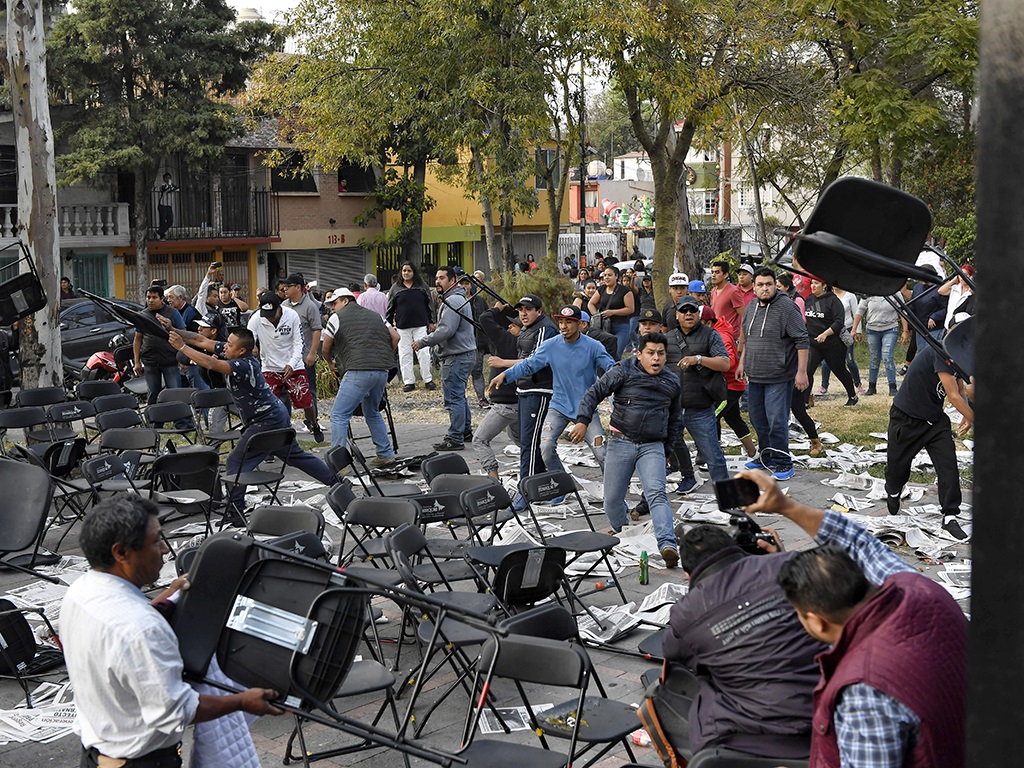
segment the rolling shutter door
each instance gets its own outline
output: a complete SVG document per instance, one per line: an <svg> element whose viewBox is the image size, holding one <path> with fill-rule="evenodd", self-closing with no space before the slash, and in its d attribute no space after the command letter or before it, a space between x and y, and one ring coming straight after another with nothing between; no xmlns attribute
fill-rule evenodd
<svg viewBox="0 0 1024 768"><path fill-rule="evenodd" d="M300 250L287 251L286 269L289 274L297 272L301 273L307 281L317 281L317 291L325 293L330 290L354 283L362 284L364 276L367 272L367 253L361 248L341 248L337 249Z"/></svg>

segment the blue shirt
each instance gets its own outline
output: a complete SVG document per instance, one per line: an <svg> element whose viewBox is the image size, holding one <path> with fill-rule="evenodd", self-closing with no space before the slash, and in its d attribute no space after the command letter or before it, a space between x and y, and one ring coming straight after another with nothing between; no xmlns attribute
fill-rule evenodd
<svg viewBox="0 0 1024 768"><path fill-rule="evenodd" d="M505 374L508 383L533 374L545 367L550 367L553 378L553 393L549 406L570 419L575 419L581 401L586 391L597 381L597 369L609 370L615 363L602 344L581 333L575 342L568 342L560 335L544 341L530 357L508 369Z"/></svg>
<svg viewBox="0 0 1024 768"><path fill-rule="evenodd" d="M226 382L234 397L243 421L246 425L265 419L273 414L279 408L283 411L284 407L278 398L274 396L264 378L259 361L253 355L249 354L244 357L233 360L227 360L231 370ZM214 350L216 355L223 358L226 342L216 342Z"/></svg>
<svg viewBox="0 0 1024 768"><path fill-rule="evenodd" d="M839 693L834 714L837 740L842 765L860 768L903 768L905 756L913 749L919 735L920 721L915 713L898 700L865 683L857 683L846 687ZM901 560L892 550L859 524L834 511L827 511L815 539L819 545L834 545L846 551L858 565L872 584L879 586L889 577L900 572L915 572L913 568Z"/></svg>

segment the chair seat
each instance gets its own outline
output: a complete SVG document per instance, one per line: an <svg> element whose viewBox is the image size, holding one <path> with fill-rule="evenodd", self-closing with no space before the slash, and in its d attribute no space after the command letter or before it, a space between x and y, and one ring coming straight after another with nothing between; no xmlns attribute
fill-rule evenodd
<svg viewBox="0 0 1024 768"><path fill-rule="evenodd" d="M671 630L666 628L653 633L642 640L638 645L638 649L641 653L654 659L662 659L664 639Z"/></svg>
<svg viewBox="0 0 1024 768"><path fill-rule="evenodd" d="M243 485L265 485L275 483L284 476L282 473L259 470L254 470L241 473L238 477L238 484ZM234 481L234 478L224 477L224 481L231 485Z"/></svg>
<svg viewBox="0 0 1024 768"><path fill-rule="evenodd" d="M427 595L430 599L484 616L497 605L497 598L491 594L471 592L438 592Z"/></svg>
<svg viewBox="0 0 1024 768"><path fill-rule="evenodd" d="M432 538L428 540L428 548L430 552L434 557L444 559L461 559L465 557L471 545L468 541L454 539L436 538Z"/></svg>
<svg viewBox="0 0 1024 768"><path fill-rule="evenodd" d="M528 549L536 545L527 542L517 542L517 543L506 545L482 546L476 546L468 548L468 556L474 562L485 566L489 568L497 568L504 556L511 552L523 549Z"/></svg>
<svg viewBox="0 0 1024 768"><path fill-rule="evenodd" d="M451 560L436 563L427 562L413 568L413 573L416 578L428 584L437 584L442 583L446 580L450 582L473 579L476 575L474 568L468 563L464 561Z"/></svg>
<svg viewBox="0 0 1024 768"><path fill-rule="evenodd" d="M392 569L378 568L366 565L349 565L341 569L343 573L349 574L358 579L374 585L389 586L396 586L402 583L402 577L397 571Z"/></svg>
<svg viewBox="0 0 1024 768"><path fill-rule="evenodd" d="M350 697L391 688L396 682L394 674L376 660L361 660L354 662L344 679L339 690L335 693L335 697Z"/></svg>
<svg viewBox="0 0 1024 768"><path fill-rule="evenodd" d="M241 436L241 431L236 429L223 432L212 432L207 431L203 434L208 442L224 442L237 441Z"/></svg>
<svg viewBox="0 0 1024 768"><path fill-rule="evenodd" d="M368 490L368 496L401 497L419 496L424 492L416 485L408 483L380 483L380 492L372 485Z"/></svg>
<svg viewBox="0 0 1024 768"><path fill-rule="evenodd" d="M584 716L579 726L578 737L581 742L612 742L622 738L636 729L637 717L636 708L625 703L598 697L586 697L583 710ZM546 734L561 738L569 738L572 730L570 720L576 716L577 701L574 699L557 705L550 709L536 715L539 728Z"/></svg>
<svg viewBox="0 0 1024 768"><path fill-rule="evenodd" d="M445 618L441 623L440 635L444 642L456 647L475 645L483 645L492 635L485 631L467 625L453 618ZM435 621L423 620L417 625L417 638L423 644L429 643L434 634Z"/></svg>
<svg viewBox="0 0 1024 768"><path fill-rule="evenodd" d="M568 759L567 755L537 747L490 739L476 739L467 748L458 753L460 757L466 759L466 768L504 768L508 766L519 768L527 766L531 768L562 768L567 765Z"/></svg>
<svg viewBox="0 0 1024 768"><path fill-rule="evenodd" d="M114 478L101 483L98 489L101 491L114 493L129 492L133 491L132 483L125 479ZM135 489L148 489L150 485L150 481L141 479L133 481Z"/></svg>
<svg viewBox="0 0 1024 768"><path fill-rule="evenodd" d="M559 547L572 552L586 552L609 551L619 544L618 537L602 533L587 531L576 531L554 537L547 541L548 545Z"/></svg>
<svg viewBox="0 0 1024 768"><path fill-rule="evenodd" d="M178 490L160 492L154 493L154 500L161 504L180 505L188 504L205 503L210 501L211 497L207 492L197 489L176 489Z"/></svg>

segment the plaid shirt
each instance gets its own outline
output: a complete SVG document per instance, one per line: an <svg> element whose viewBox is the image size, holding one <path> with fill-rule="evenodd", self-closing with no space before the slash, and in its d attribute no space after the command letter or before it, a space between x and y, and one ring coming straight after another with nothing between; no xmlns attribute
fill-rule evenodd
<svg viewBox="0 0 1024 768"><path fill-rule="evenodd" d="M904 765L905 757L917 742L921 721L910 709L897 700L865 683L857 683L842 689L833 714L842 768L899 768ZM870 582L878 586L895 573L914 570L861 525L833 511L827 511L815 539L819 545L834 545L846 551L860 567Z"/></svg>

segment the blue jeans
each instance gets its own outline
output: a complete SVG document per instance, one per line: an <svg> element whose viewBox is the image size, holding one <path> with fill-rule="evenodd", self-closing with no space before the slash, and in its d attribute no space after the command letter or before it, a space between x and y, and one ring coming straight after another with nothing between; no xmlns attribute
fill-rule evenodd
<svg viewBox="0 0 1024 768"><path fill-rule="evenodd" d="M792 458L789 453L789 416L791 408L794 386L794 380L788 380L784 382L767 384L748 382L747 392L749 401L748 414L758 438L758 446L762 463L776 471L788 471L792 466Z"/></svg>
<svg viewBox="0 0 1024 768"><path fill-rule="evenodd" d="M674 530L672 512L666 493L666 471L665 450L663 442L634 443L613 433L607 445L604 475L604 509L613 529L618 532L629 522L625 497L634 469L639 476L644 496L650 509L655 534L659 548L669 547L678 548Z"/></svg>
<svg viewBox="0 0 1024 768"><path fill-rule="evenodd" d="M710 475L713 481L720 481L730 478L718 435L717 420L714 407L702 408L685 408L683 412L683 423L685 428L690 434L699 452L707 463Z"/></svg>
<svg viewBox="0 0 1024 768"><path fill-rule="evenodd" d="M560 436L570 422L574 420L549 407L541 432L541 454L547 471L565 471L563 466L557 454L557 444ZM605 454L604 437L604 431L599 416L596 412L588 427L585 438L600 466L603 471Z"/></svg>
<svg viewBox="0 0 1024 768"><path fill-rule="evenodd" d="M253 470L266 458L267 454L252 455L243 461L246 445L253 436L264 431L289 427L291 423L288 414L283 405L278 404L268 414L248 425L225 461L225 476L230 482L240 470L246 472ZM321 459L303 450L295 439L292 444L290 453L287 453L287 464L298 469L326 486L330 486L337 482L337 477ZM241 514L245 505L244 498L245 486L230 486L229 509ZM279 456L284 459L287 448Z"/></svg>
<svg viewBox="0 0 1024 768"><path fill-rule="evenodd" d="M894 353L898 332L897 327L883 331L867 330L867 338L869 349L869 386L875 386L877 381L881 362L884 360L889 385L896 385L896 368L894 358Z"/></svg>
<svg viewBox="0 0 1024 768"><path fill-rule="evenodd" d="M445 408L448 414L450 425L446 436L452 442L462 444L465 440L465 433L471 430L471 416L468 401L466 397L466 388L475 360L476 354L475 350L442 358L441 369L442 389Z"/></svg>
<svg viewBox="0 0 1024 768"><path fill-rule="evenodd" d="M617 351L616 360L620 359L628 345L630 334L630 322L628 318L622 318L616 317L611 319L610 326L607 331L617 338Z"/></svg>
<svg viewBox="0 0 1024 768"><path fill-rule="evenodd" d="M379 409L380 404L387 381L387 370L355 370L346 372L341 380L330 417L332 446L346 446L349 422L356 409L361 405L363 416L369 429L376 451L376 455L382 458L392 458L395 454L390 441L385 423Z"/></svg>
<svg viewBox="0 0 1024 768"><path fill-rule="evenodd" d="M158 366L154 364L148 364L143 361L144 375L148 388L147 404L156 403L160 392L163 388L181 388L181 373L177 364L166 366Z"/></svg>

